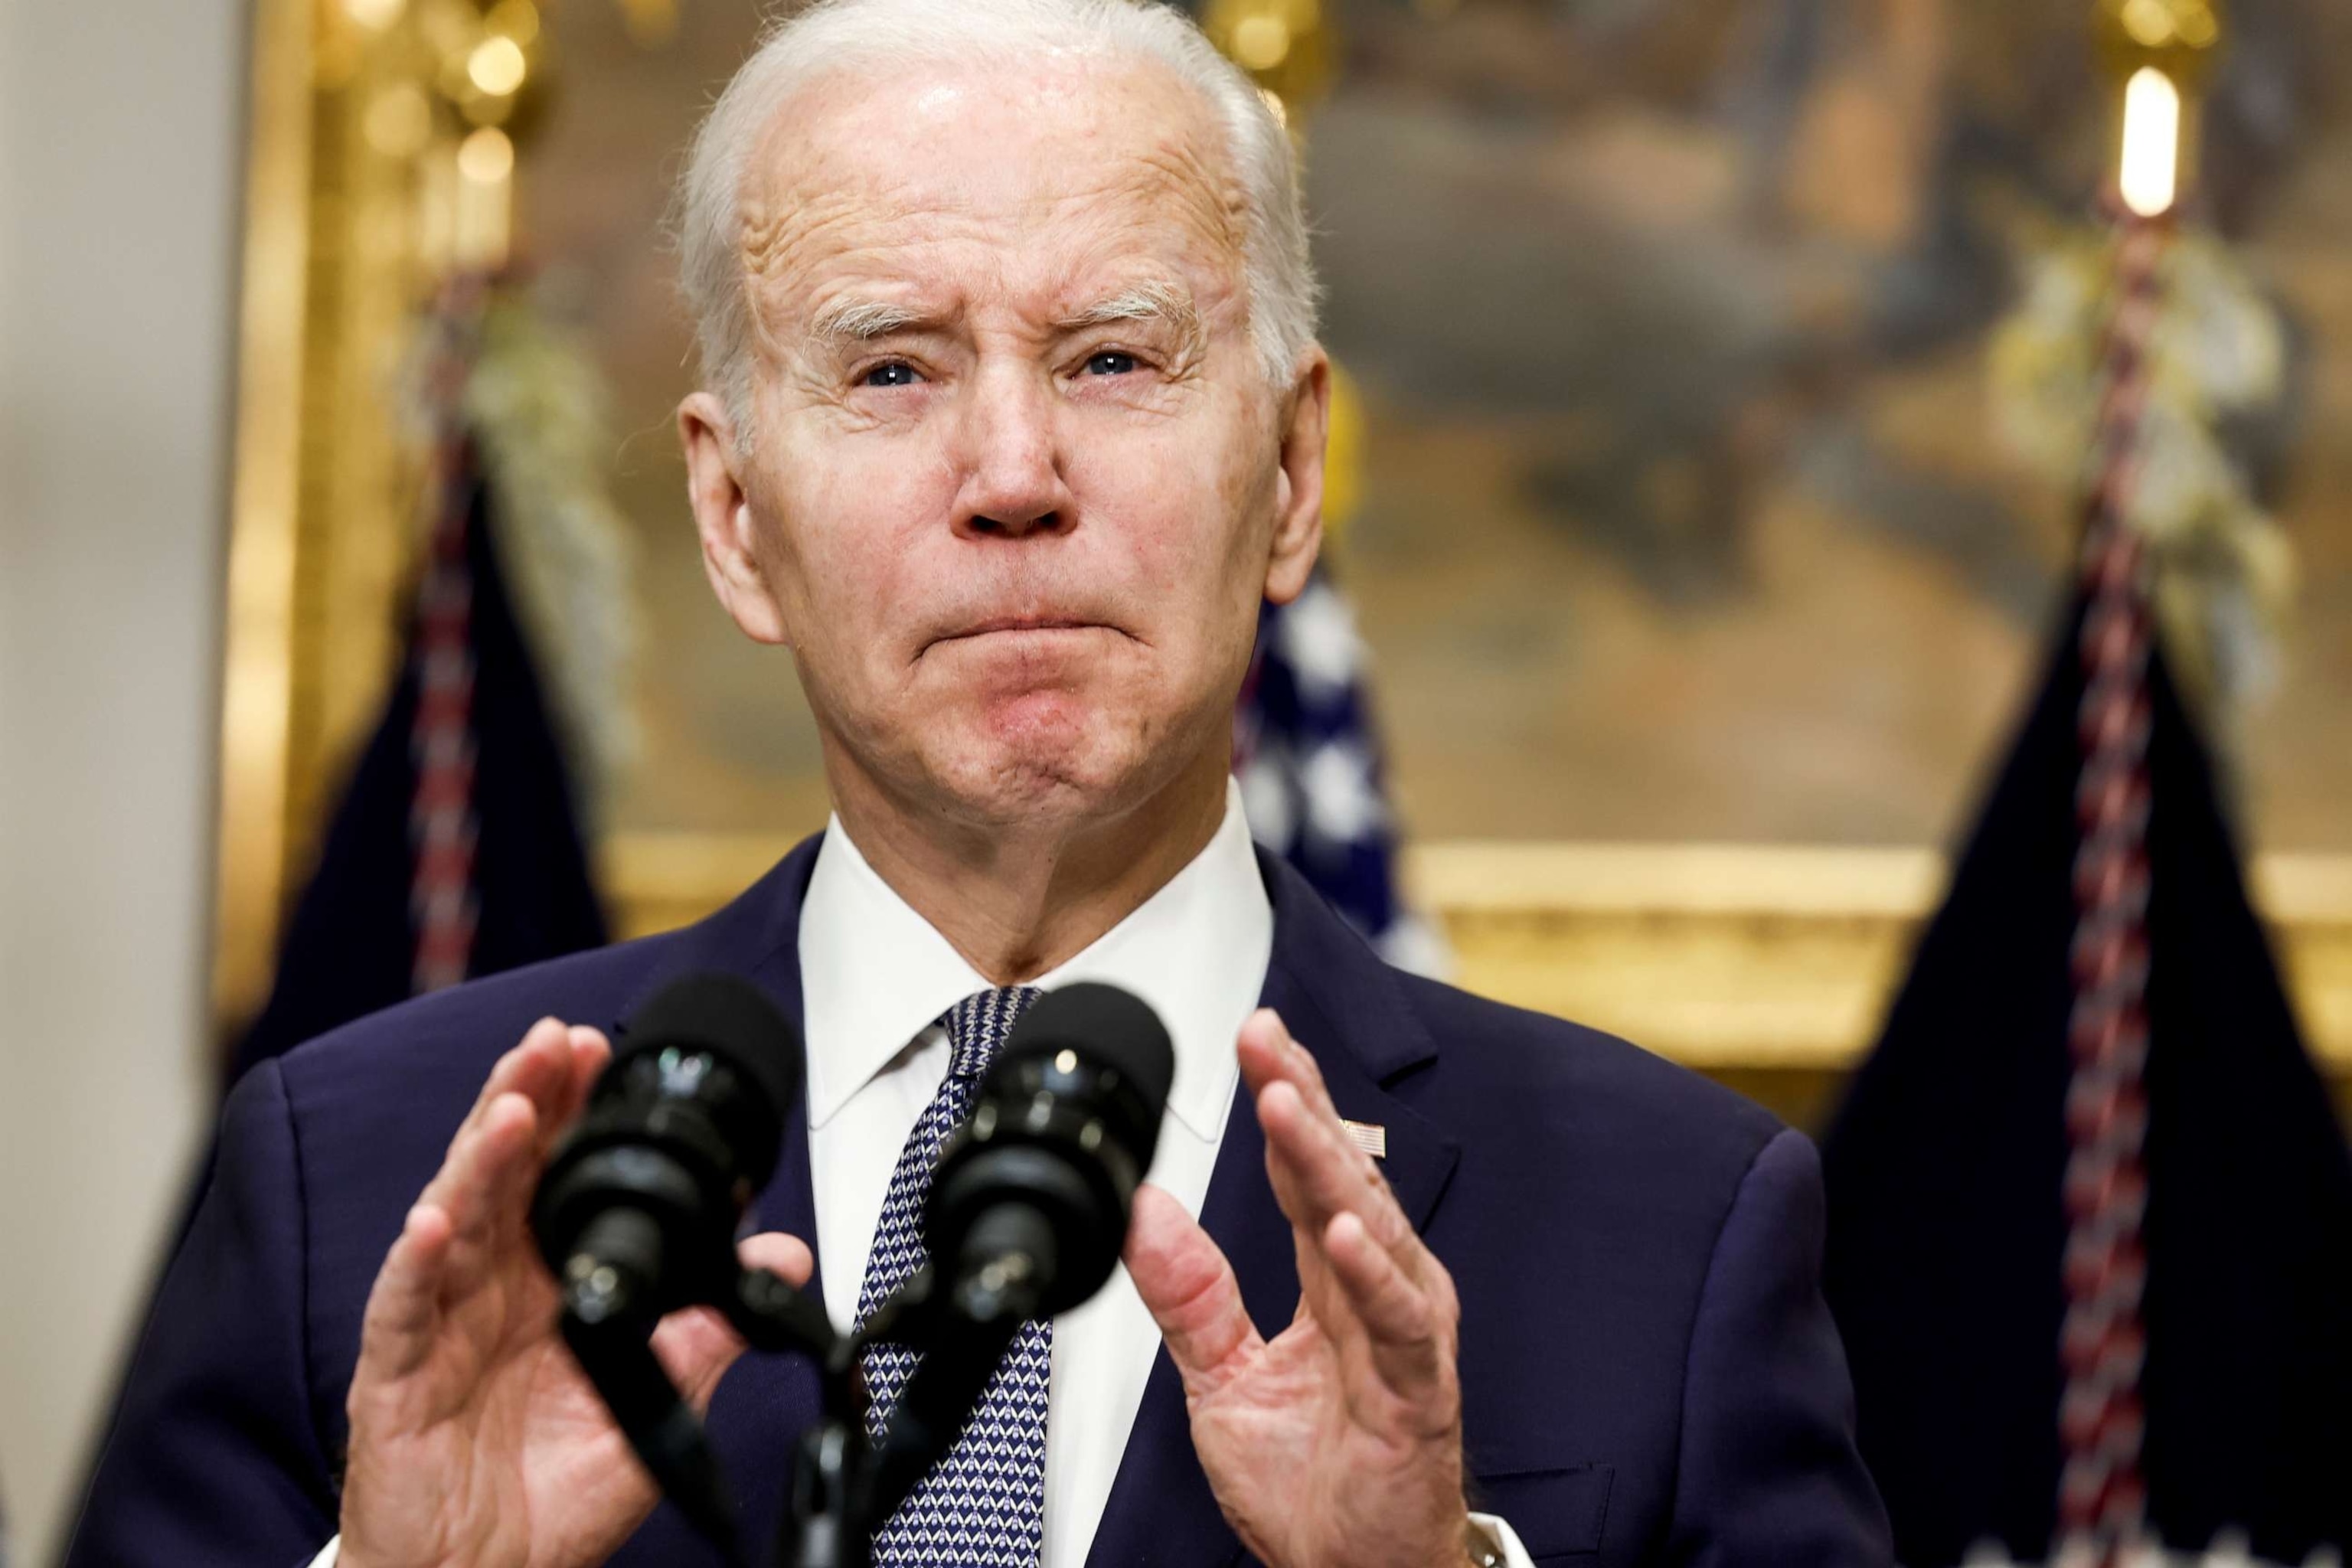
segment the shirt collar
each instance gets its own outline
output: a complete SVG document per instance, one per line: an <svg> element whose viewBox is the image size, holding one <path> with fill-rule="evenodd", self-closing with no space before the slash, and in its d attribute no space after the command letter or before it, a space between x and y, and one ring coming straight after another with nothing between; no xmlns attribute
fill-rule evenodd
<svg viewBox="0 0 2352 1568"><path fill-rule="evenodd" d="M1048 988L1080 980L1108 982L1131 991L1152 1006L1170 1030L1176 1060L1168 1109L1204 1142L1219 1139L1238 1071L1234 1037L1261 995L1271 955L1273 918L1236 788L1229 782L1224 818L1204 849L1146 901L1084 951L1033 984ZM799 931L811 1126L822 1126L952 1005L990 984L873 869L835 817L829 822L803 900Z"/></svg>

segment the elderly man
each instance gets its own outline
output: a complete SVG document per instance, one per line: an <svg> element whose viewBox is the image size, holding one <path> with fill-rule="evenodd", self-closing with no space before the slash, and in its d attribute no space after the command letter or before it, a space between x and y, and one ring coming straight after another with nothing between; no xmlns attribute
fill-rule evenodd
<svg viewBox="0 0 2352 1568"><path fill-rule="evenodd" d="M831 0L776 30L713 109L685 175L682 248L705 378L678 413L702 553L717 597L749 637L791 650L822 737L835 818L735 903L691 930L471 984L372 1017L257 1070L232 1097L207 1196L162 1289L76 1542L90 1565L543 1568L709 1560L656 1494L553 1332L553 1289L525 1234L533 1177L608 1055L603 1027L670 973L716 966L751 976L805 1027L806 1100L744 1256L805 1281L846 1324L886 1291L938 1149L1008 1018L1043 986L1106 978L1142 994L1169 1021L1178 1064L1152 1182L1138 1197L1120 1274L1086 1307L1025 1331L958 1447L875 1538L881 1564L1227 1564L1244 1552L1281 1568L1421 1568L1459 1563L1884 1563L1885 1522L1854 1451L1843 1354L1815 1287L1822 1207L1811 1148L1755 1108L1621 1043L1390 972L1287 870L1254 858L1228 780L1230 717L1262 600L1297 595L1317 553L1328 385L1288 142L1255 93L1175 11L1127 0ZM707 1420L759 1540L772 1532L793 1439L816 1408L808 1368L742 1350L712 1314L667 1320L656 1345Z"/></svg>

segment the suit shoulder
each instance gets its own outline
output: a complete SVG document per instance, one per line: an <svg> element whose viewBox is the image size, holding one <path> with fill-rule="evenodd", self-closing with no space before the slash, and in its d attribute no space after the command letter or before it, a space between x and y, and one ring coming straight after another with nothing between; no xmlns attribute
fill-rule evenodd
<svg viewBox="0 0 2352 1568"><path fill-rule="evenodd" d="M288 1098L297 1115L377 1110L410 1115L447 1101L461 1111L470 1105L493 1065L538 1019L551 1016L607 1030L667 964L683 933L671 932L550 960L459 984L373 1013L298 1046L279 1059Z"/></svg>
<svg viewBox="0 0 2352 1568"><path fill-rule="evenodd" d="M1601 1139L1620 1158L1640 1155L1723 1163L1743 1174L1759 1152L1786 1127L1774 1114L1729 1089L1629 1041L1569 1020L1480 997L1449 984L1399 972L1397 979L1410 1007L1434 1040L1461 1095L1476 1097L1479 1121L1530 1121L1560 1137L1582 1131Z"/></svg>
<svg viewBox="0 0 2352 1568"><path fill-rule="evenodd" d="M540 1018L551 1016L609 1031L659 980L692 967L713 967L750 973L789 945L797 929L797 911L820 836L803 841L735 900L694 924L507 971L387 1007L305 1042L279 1058L295 1114L337 1102L363 1109L370 1095L383 1097L385 1110L424 1114L437 1091L458 1094L458 1110L469 1106L493 1064Z"/></svg>

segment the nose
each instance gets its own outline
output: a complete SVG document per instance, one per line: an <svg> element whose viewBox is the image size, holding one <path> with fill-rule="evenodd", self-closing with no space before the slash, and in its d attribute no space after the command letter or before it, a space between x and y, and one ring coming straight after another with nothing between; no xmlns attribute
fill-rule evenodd
<svg viewBox="0 0 2352 1568"><path fill-rule="evenodd" d="M1005 365L974 380L963 413L963 480L955 510L956 531L968 536L1023 537L1034 532L1065 531L1072 522L1071 498L1061 472L1053 393L1045 379L1022 366Z"/></svg>

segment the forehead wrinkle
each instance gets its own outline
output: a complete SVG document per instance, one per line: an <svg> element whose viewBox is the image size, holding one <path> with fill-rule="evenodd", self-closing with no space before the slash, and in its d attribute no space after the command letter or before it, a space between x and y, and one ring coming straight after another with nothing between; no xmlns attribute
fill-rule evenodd
<svg viewBox="0 0 2352 1568"><path fill-rule="evenodd" d="M747 297L756 341L770 356L788 357L796 346L836 353L892 332L943 327L961 318L964 307L940 292L934 268L921 264L925 244L937 235L891 233L902 210L869 203L855 191L837 190L800 202L780 201L778 217L761 226L767 242L755 252L746 246Z"/></svg>
<svg viewBox="0 0 2352 1568"><path fill-rule="evenodd" d="M1237 263L1244 254L1244 216L1245 204L1240 184L1202 159L1188 134L1164 139L1142 154L1141 162L1156 174L1160 192L1178 196L1180 207L1189 223Z"/></svg>
<svg viewBox="0 0 2352 1568"><path fill-rule="evenodd" d="M1215 266L1192 281L1208 292L1181 313L1163 307L1155 312L1198 335L1211 314L1222 323L1244 293L1246 200L1224 144L1201 106L1187 98L1160 125L1125 138L1102 119L1077 132L1093 147L1107 134L1126 142L1107 158L1037 161L1034 179L938 188L919 174L885 174L859 156L861 142L831 137L840 119L813 110L850 107L863 84L844 80L818 89L770 126L741 193L738 245L755 339L772 352L786 321L832 262L847 256L917 248L973 228L982 235L1055 229L1075 220L1097 232L1074 238L1077 249L1106 260L1135 258L1138 229L1179 230L1213 255ZM867 337L899 325L887 314L842 309L825 325L830 339ZM1190 276L1207 257L1167 255ZM812 120L832 122L812 135ZM1131 310L1118 319L1142 319L1144 312Z"/></svg>
<svg viewBox="0 0 2352 1568"><path fill-rule="evenodd" d="M813 193L804 202L790 199L794 193L781 193L782 199L745 197L739 246L739 263L754 339L763 352L772 355L781 345L774 309L781 301L783 280L804 270L817 253L857 220L861 205L842 191Z"/></svg>
<svg viewBox="0 0 2352 1568"><path fill-rule="evenodd" d="M1245 204L1238 182L1224 178L1198 154L1192 136L1181 132L1158 137L1147 147L1126 150L1081 185L1037 193L1029 219L1035 222L1100 217L1121 207L1147 215L1143 222L1132 216L1103 224L1118 235L1133 234L1149 226L1150 216L1160 216L1212 250L1219 261L1232 265L1237 276L1244 259L1244 232Z"/></svg>
<svg viewBox="0 0 2352 1568"><path fill-rule="evenodd" d="M846 187L800 184L777 194L773 200L746 200L739 249L743 268L751 278L766 282L805 268L816 253L845 247L856 226L874 220L875 205Z"/></svg>

